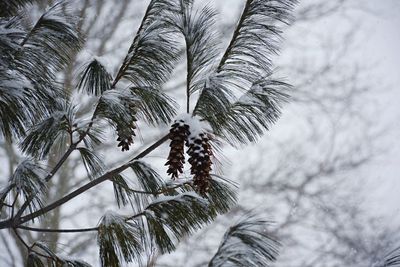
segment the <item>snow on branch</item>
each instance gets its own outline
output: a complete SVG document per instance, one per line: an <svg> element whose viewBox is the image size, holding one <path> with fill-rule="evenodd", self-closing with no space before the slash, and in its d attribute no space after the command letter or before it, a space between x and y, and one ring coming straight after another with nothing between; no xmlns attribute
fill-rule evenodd
<svg viewBox="0 0 400 267"><path fill-rule="evenodd" d="M269 224L269 222L250 215L249 217L244 219L234 226L231 226L225 234L216 254L214 256L209 263L208 267L221 267L228 266L232 267L237 266L255 267L264 266L268 266L276 260L278 255L278 250L280 246L279 242L269 234L266 228Z"/></svg>
<svg viewBox="0 0 400 267"><path fill-rule="evenodd" d="M128 263L138 259L143 250L141 239L141 235L139 225L134 221L126 221L125 217L111 211L107 211L102 218L99 225L97 240L100 252L100 259L102 266L113 267L117 267L124 266L122 262Z"/></svg>

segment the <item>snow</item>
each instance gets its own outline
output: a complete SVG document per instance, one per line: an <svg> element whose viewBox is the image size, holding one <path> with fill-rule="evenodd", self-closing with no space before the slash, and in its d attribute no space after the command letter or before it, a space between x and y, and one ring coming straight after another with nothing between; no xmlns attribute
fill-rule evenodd
<svg viewBox="0 0 400 267"><path fill-rule="evenodd" d="M112 65L110 59L106 56L99 56L93 51L89 49L84 49L79 52L79 59L83 62L91 62L95 60L101 64L106 70L107 72L111 74L113 72Z"/></svg>
<svg viewBox="0 0 400 267"><path fill-rule="evenodd" d="M70 22L75 22L76 20L75 19L71 19L66 16L65 15L65 8L66 6L60 2L59 2L54 5L48 8L46 8L46 12L44 13L42 17L43 19L56 21L65 25L71 28L75 26ZM69 33L75 35L73 36L78 37L77 32L73 31L69 31Z"/></svg>
<svg viewBox="0 0 400 267"><path fill-rule="evenodd" d="M175 122L183 122L190 121L192 119L192 115L188 113L181 113L183 114L179 114L175 119Z"/></svg>
<svg viewBox="0 0 400 267"><path fill-rule="evenodd" d="M88 126L91 121L91 116L83 119L77 119L79 120L75 121L74 127L77 129L79 129L86 128Z"/></svg>
<svg viewBox="0 0 400 267"><path fill-rule="evenodd" d="M179 123L184 124L189 126L190 135L189 136L189 142L190 144L190 140L199 138L200 134L204 134L212 131L210 125L206 122L201 120L201 118L197 116L193 116L187 113L183 113L183 114L178 115L175 120L175 123Z"/></svg>
<svg viewBox="0 0 400 267"><path fill-rule="evenodd" d="M102 96L102 99L110 105L122 105L121 98L121 92L119 92L115 90L107 90L109 91L105 91Z"/></svg>
<svg viewBox="0 0 400 267"><path fill-rule="evenodd" d="M95 56L91 59L97 61L105 68L107 72L111 74L112 73L112 69L111 67L112 65L109 60L106 56Z"/></svg>
<svg viewBox="0 0 400 267"><path fill-rule="evenodd" d="M179 186L183 185L192 181L192 179L190 179L180 178L176 180L172 180L168 181L167 185L178 186Z"/></svg>
<svg viewBox="0 0 400 267"><path fill-rule="evenodd" d="M0 89L2 88L7 89L7 94L11 94L16 97L24 97L24 88L33 88L32 82L28 80L25 76L14 70L9 69L5 71L8 75L9 76L5 79L0 80Z"/></svg>
<svg viewBox="0 0 400 267"><path fill-rule="evenodd" d="M42 177L47 174L47 172L29 159L24 159L18 166L13 175L12 178L17 185L17 187L20 187L24 182L24 178L26 178L27 174L27 173L31 172L32 173L40 178L44 178Z"/></svg>
<svg viewBox="0 0 400 267"><path fill-rule="evenodd" d="M205 199L201 197L201 196L194 192L187 192L174 196L160 196L153 201L149 206L165 202L174 201L186 201L184 198L184 197L189 196L197 199L201 201L203 204L207 205L210 203Z"/></svg>
<svg viewBox="0 0 400 267"><path fill-rule="evenodd" d="M127 101L137 100L137 98L131 94L128 90L126 91L110 90L106 90L103 94L101 98L109 105L112 110L113 106L117 108L117 110L120 106L124 106L123 109L124 111L125 109L124 103ZM118 111L119 110L115 111L118 112Z"/></svg>
<svg viewBox="0 0 400 267"><path fill-rule="evenodd" d="M111 225L112 224L124 224L125 222L124 217L118 214L113 211L109 210L107 210L103 216L101 221L101 225L103 225L107 227Z"/></svg>

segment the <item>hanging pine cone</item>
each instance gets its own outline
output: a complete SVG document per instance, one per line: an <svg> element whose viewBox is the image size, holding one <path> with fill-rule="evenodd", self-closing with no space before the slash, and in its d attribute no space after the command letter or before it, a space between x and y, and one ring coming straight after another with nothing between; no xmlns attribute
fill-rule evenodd
<svg viewBox="0 0 400 267"><path fill-rule="evenodd" d="M187 138L189 134L189 126L185 124L183 120L176 121L171 127L169 137L171 141L170 146L170 152L167 161L165 165L167 166L169 165L167 172L171 176L172 180L178 178L179 174L183 172L183 168L185 159L184 152L184 145Z"/></svg>
<svg viewBox="0 0 400 267"><path fill-rule="evenodd" d="M131 117L130 119L130 123L127 125L118 125L117 128L117 133L118 137L117 139L119 148L120 146L122 151L128 151L131 144L132 146L133 142L133 137L135 137L136 122L137 120L135 116L137 111L135 105L132 103L126 103L125 105L128 109Z"/></svg>
<svg viewBox="0 0 400 267"><path fill-rule="evenodd" d="M205 195L209 189L211 177L210 174L212 162L211 159L212 155L212 151L211 146L209 142L209 137L204 133L200 133L198 136L190 138L187 143L188 148L187 152L189 155L189 160L188 160L191 165L191 174L194 175L193 179L194 183L194 187L197 192L202 195Z"/></svg>

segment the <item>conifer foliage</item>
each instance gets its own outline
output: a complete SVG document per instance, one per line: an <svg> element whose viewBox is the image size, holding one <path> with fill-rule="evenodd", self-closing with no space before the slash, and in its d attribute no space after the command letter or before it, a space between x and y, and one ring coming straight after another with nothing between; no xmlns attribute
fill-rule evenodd
<svg viewBox="0 0 400 267"><path fill-rule="evenodd" d="M73 9L69 1L59 1L47 10L33 26L27 28L23 22L25 5L34 1L2 0L0 6L0 136L18 144L21 151L28 156L16 169L0 193L1 220L0 229L11 229L26 248L28 267L44 266L45 262L54 266L91 266L83 261L63 257L51 251L45 242L28 243L18 234L21 230L58 233L96 232L101 266L118 267L130 262L144 263L147 251L172 252L179 241L215 219L220 214L228 212L236 203L235 184L212 170L216 160L216 143L225 143L236 146L257 140L279 117L282 103L286 100L289 85L273 78L271 55L278 52L281 26L289 23L294 1L288 0L247 0L241 17L226 49L219 42L216 20L217 13L210 5L196 10L193 0L151 0L126 56L117 72L112 74L100 59L94 58L82 66L74 88L62 88L60 81L60 72L68 67L69 61L79 50L83 40L78 30L79 12ZM228 230L218 251L208 266L267 266L276 259L279 243L265 232L266 221L255 219L251 216ZM107 181L112 181L118 208L126 206L124 216L115 211L106 213L96 226L79 229L34 229L35 218L42 217L99 184ZM79 152L89 178L87 182L51 203L43 202L42 197L51 186L50 182L74 151ZM113 169L96 152L96 147L111 134L117 135L117 145L123 152L132 148L137 155ZM169 81L176 65L183 61L187 67L185 101L172 99L162 88ZM137 127L152 126L171 125L169 133L142 152L135 149ZM145 159L147 155L169 140L170 153L166 158L167 174L171 176L172 181L160 174ZM72 91L90 98L88 109L91 113L89 118L82 118L78 110L84 104L67 94ZM52 151L58 151L60 155L56 164L46 165ZM186 113L176 116L179 105L186 107ZM190 167L185 166L186 156Z"/></svg>

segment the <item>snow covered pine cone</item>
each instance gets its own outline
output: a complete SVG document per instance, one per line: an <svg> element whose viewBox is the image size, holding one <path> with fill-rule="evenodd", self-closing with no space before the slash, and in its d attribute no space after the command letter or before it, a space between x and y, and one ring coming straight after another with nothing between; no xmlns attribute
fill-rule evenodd
<svg viewBox="0 0 400 267"><path fill-rule="evenodd" d="M188 148L187 152L190 158L188 160L191 165L191 174L194 175L193 179L194 183L194 187L197 192L202 195L205 195L209 189L211 177L210 174L212 162L211 159L212 155L212 151L211 146L209 142L210 140L209 136L205 133L201 133L196 136L193 136L188 139L187 144Z"/></svg>
<svg viewBox="0 0 400 267"><path fill-rule="evenodd" d="M171 126L170 133L169 137L171 141L170 146L170 152L167 161L165 165L169 167L167 171L168 174L171 175L172 179L178 179L179 173L183 173L184 161L185 161L184 150L184 145L187 138L189 134L189 126L185 124L183 120L178 120Z"/></svg>
<svg viewBox="0 0 400 267"><path fill-rule="evenodd" d="M131 144L132 146L133 142L133 137L137 136L136 135L135 132L137 119L135 117L137 112L136 109L135 105L131 103L127 103L126 106L129 109L129 113L131 117L128 125L118 125L116 131L117 129L117 134L118 147L121 147L122 152L123 151L128 151Z"/></svg>

